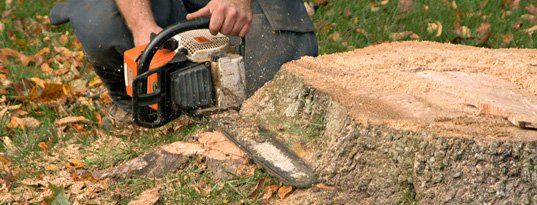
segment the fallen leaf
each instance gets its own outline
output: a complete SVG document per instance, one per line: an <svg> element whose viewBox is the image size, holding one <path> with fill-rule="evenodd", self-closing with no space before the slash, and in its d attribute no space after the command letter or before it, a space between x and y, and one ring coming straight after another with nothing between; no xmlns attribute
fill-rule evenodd
<svg viewBox="0 0 537 205"><path fill-rule="evenodd" d="M12 2L12 0L6 0L5 3L6 7L9 8L11 6Z"/></svg>
<svg viewBox="0 0 537 205"><path fill-rule="evenodd" d="M515 10L520 8L520 0L511 0L510 5L511 10Z"/></svg>
<svg viewBox="0 0 537 205"><path fill-rule="evenodd" d="M161 187L157 187L150 189L143 192L137 197L135 199L128 203L128 205L152 205L157 203L160 198L160 193Z"/></svg>
<svg viewBox="0 0 537 205"><path fill-rule="evenodd" d="M346 17L350 17L351 16L351 12L349 8L346 8L344 12L344 16Z"/></svg>
<svg viewBox="0 0 537 205"><path fill-rule="evenodd" d="M372 12L376 12L380 10L380 7L376 6L378 5L374 3L370 3L369 5L370 9Z"/></svg>
<svg viewBox="0 0 537 205"><path fill-rule="evenodd" d="M272 185L268 186L264 189L262 198L263 200L267 200L271 198L275 191L276 192L278 190L278 186L276 185Z"/></svg>
<svg viewBox="0 0 537 205"><path fill-rule="evenodd" d="M521 27L521 26L523 22L519 20L520 21L515 21L517 22L513 23L512 28L516 29Z"/></svg>
<svg viewBox="0 0 537 205"><path fill-rule="evenodd" d="M284 199L285 198L289 195L294 191L294 188L291 186L283 186L278 189L278 193L277 193L280 199Z"/></svg>
<svg viewBox="0 0 537 205"><path fill-rule="evenodd" d="M0 32L2 32L5 28L4 23L0 22Z"/></svg>
<svg viewBox="0 0 537 205"><path fill-rule="evenodd" d="M33 58L29 57L24 54L14 50L10 48L2 48L4 49L0 49L0 61L5 61L9 58L15 58L19 60L24 66L26 66L31 62L33 61Z"/></svg>
<svg viewBox="0 0 537 205"><path fill-rule="evenodd" d="M10 120L10 121L7 126L7 127L12 129L19 128L24 129L26 128L24 124L24 123L21 118L16 117L12 117Z"/></svg>
<svg viewBox="0 0 537 205"><path fill-rule="evenodd" d="M47 152L49 148L48 147L47 143L45 142L40 142L39 144L38 142L38 147L39 147L45 152Z"/></svg>
<svg viewBox="0 0 537 205"><path fill-rule="evenodd" d="M533 27L523 30L523 31L531 36L533 35L533 32L537 30L537 25L534 25Z"/></svg>
<svg viewBox="0 0 537 205"><path fill-rule="evenodd" d="M537 15L537 6L536 6L532 4L529 5L524 8L530 13L534 15Z"/></svg>
<svg viewBox="0 0 537 205"><path fill-rule="evenodd" d="M312 2L304 2L304 5L306 9L306 11L309 17L312 17L315 13L314 3Z"/></svg>
<svg viewBox="0 0 537 205"><path fill-rule="evenodd" d="M464 38L468 38L471 37L471 31L468 27L464 26L461 26L457 31L456 29L456 35L457 33L460 37Z"/></svg>
<svg viewBox="0 0 537 205"><path fill-rule="evenodd" d="M95 77L88 83L88 87L92 88L95 87L102 85L102 83L101 79L97 76Z"/></svg>
<svg viewBox="0 0 537 205"><path fill-rule="evenodd" d="M47 171L58 171L59 169L56 165L50 164L46 166L45 169Z"/></svg>
<svg viewBox="0 0 537 205"><path fill-rule="evenodd" d="M406 38L409 38L415 40L419 39L419 36L416 34L410 31L405 31L403 32L391 33L390 35L390 39L394 41L402 40Z"/></svg>
<svg viewBox="0 0 537 205"><path fill-rule="evenodd" d="M8 136L4 136L2 139L2 140L7 151L7 153L11 154L11 155L17 152L18 152L18 148L13 144L12 140Z"/></svg>
<svg viewBox="0 0 537 205"><path fill-rule="evenodd" d="M414 9L415 5L413 1L414 0L399 0L397 7L399 13L405 13L410 11Z"/></svg>
<svg viewBox="0 0 537 205"><path fill-rule="evenodd" d="M326 190L335 191L336 189L336 187L327 185L324 183L318 183L320 184L316 184L315 187L317 187L317 188Z"/></svg>
<svg viewBox="0 0 537 205"><path fill-rule="evenodd" d="M59 39L60 39L60 41L62 44L66 44L68 41L69 40L67 35L66 34L62 34Z"/></svg>
<svg viewBox="0 0 537 205"><path fill-rule="evenodd" d="M9 72L9 68L6 67L0 63L0 73L8 74Z"/></svg>
<svg viewBox="0 0 537 205"><path fill-rule="evenodd" d="M54 70L50 67L50 65L46 63L42 63L44 64L41 64L41 71L46 74L50 73Z"/></svg>
<svg viewBox="0 0 537 205"><path fill-rule="evenodd" d="M264 187L265 181L266 183L267 178L262 178L264 179L259 180L255 187L254 188L250 193L249 197L250 199L254 199L257 198L258 192L259 194L259 190L263 185Z"/></svg>
<svg viewBox="0 0 537 205"><path fill-rule="evenodd" d="M457 9L458 7L458 6L455 0L454 0L451 2L451 6L453 9Z"/></svg>
<svg viewBox="0 0 537 205"><path fill-rule="evenodd" d="M507 34L502 37L502 41L504 44L508 44L512 41L513 37L513 35L511 34Z"/></svg>
<svg viewBox="0 0 537 205"><path fill-rule="evenodd" d="M101 127L103 122L102 117L100 113L101 112L94 112L94 115L96 119L97 123L98 126Z"/></svg>
<svg viewBox="0 0 537 205"><path fill-rule="evenodd" d="M387 5L389 2L389 0L382 0L381 3L381 5Z"/></svg>
<svg viewBox="0 0 537 205"><path fill-rule="evenodd" d="M355 29L355 31L356 33L361 34L367 37L368 36L369 36L368 32L366 30L359 28Z"/></svg>
<svg viewBox="0 0 537 205"><path fill-rule="evenodd" d="M339 32L335 32L333 33L328 37L333 41L338 41L340 40L340 36Z"/></svg>
<svg viewBox="0 0 537 205"><path fill-rule="evenodd" d="M477 29L477 33L480 35L484 35L490 31L491 24L486 22L482 23L480 25Z"/></svg>
<svg viewBox="0 0 537 205"><path fill-rule="evenodd" d="M536 24L537 24L537 17L536 19L535 15L527 14L523 14L520 18L524 20L530 21L531 23Z"/></svg>
<svg viewBox="0 0 537 205"><path fill-rule="evenodd" d="M441 23L438 21L432 23L428 23L427 31L430 33L436 32L435 36L438 37L440 37L441 36L443 31L443 27Z"/></svg>
<svg viewBox="0 0 537 205"><path fill-rule="evenodd" d="M58 126L62 126L71 124L78 123L90 124L92 122L83 116L69 116L55 121L55 125Z"/></svg>

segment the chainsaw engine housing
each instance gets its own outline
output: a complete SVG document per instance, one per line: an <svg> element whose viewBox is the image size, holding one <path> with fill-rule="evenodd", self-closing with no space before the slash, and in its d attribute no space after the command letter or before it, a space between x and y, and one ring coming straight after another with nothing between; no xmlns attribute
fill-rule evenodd
<svg viewBox="0 0 537 205"><path fill-rule="evenodd" d="M125 52L124 63L125 81L127 92L133 99L134 121L145 127L158 127L178 117L184 112L193 112L200 113L240 107L245 98L245 86L243 57L231 46L229 38L221 34L213 36L208 29L192 29L177 34L166 40L176 41L177 48L162 48L163 42L159 43L159 48L149 48L148 45L134 48ZM146 52L154 52L150 62L141 62L141 56ZM149 69L144 71L139 68L145 63Z"/></svg>

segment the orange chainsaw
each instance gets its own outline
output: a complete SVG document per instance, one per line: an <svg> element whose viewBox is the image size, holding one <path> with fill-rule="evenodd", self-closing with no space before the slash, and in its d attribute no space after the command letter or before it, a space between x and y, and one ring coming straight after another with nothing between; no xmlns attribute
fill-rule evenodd
<svg viewBox="0 0 537 205"><path fill-rule="evenodd" d="M128 95L132 96L132 103L134 122L144 127L152 128L161 126L175 119L185 112L203 113L238 108L246 98L245 91L245 76L243 59L244 53L244 44L243 40L237 47L232 46L228 37L220 34L212 36L207 28L209 24L209 19L201 19L172 25L153 37L148 45L134 48L125 52L124 59L125 81ZM280 179L286 184L298 187L308 187L318 182L311 168L293 152L281 143L273 136L262 130L255 124L230 115L214 116L212 127L220 131L240 148L259 165L267 170L271 175Z"/></svg>
<svg viewBox="0 0 537 205"><path fill-rule="evenodd" d="M208 29L209 19L200 19L175 24L165 29L157 35L153 36L149 44L128 50L124 53L124 71L127 94L132 97L132 103L134 122L144 127L152 128L161 126L177 118L183 113L194 112L199 113L222 110L239 107L245 98L245 84L243 54L244 46L243 42L236 46L231 45L229 37L221 34L212 35Z"/></svg>

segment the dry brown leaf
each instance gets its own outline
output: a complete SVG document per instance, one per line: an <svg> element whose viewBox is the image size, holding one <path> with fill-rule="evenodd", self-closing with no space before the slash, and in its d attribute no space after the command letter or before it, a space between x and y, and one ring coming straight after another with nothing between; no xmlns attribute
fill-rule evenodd
<svg viewBox="0 0 537 205"><path fill-rule="evenodd" d="M351 15L351 10L348 8L347 7L344 11L344 16L346 17L350 17Z"/></svg>
<svg viewBox="0 0 537 205"><path fill-rule="evenodd" d="M524 30L524 32L530 35L531 37L533 34L533 32L537 30L537 25L535 25L532 27Z"/></svg>
<svg viewBox="0 0 537 205"><path fill-rule="evenodd" d="M327 185L324 183L318 183L320 184L316 184L315 187L317 187L317 188L326 190L335 191L336 189L336 187Z"/></svg>
<svg viewBox="0 0 537 205"><path fill-rule="evenodd" d="M62 44L66 44L68 41L69 40L67 35L66 34L62 34L59 39Z"/></svg>
<svg viewBox="0 0 537 205"><path fill-rule="evenodd" d="M6 67L0 63L0 73L8 74L9 72L9 68Z"/></svg>
<svg viewBox="0 0 537 205"><path fill-rule="evenodd" d="M530 14L537 15L537 6L536 6L532 4L525 7L525 8Z"/></svg>
<svg viewBox="0 0 537 205"><path fill-rule="evenodd" d="M262 178L264 179L259 180L255 187L254 188L251 192L249 196L250 199L254 199L257 198L258 192L259 194L259 190L263 185L264 187L264 185L267 180L267 178Z"/></svg>
<svg viewBox="0 0 537 205"><path fill-rule="evenodd" d="M151 189L150 189L143 192L137 197L135 199L128 203L128 205L152 205L156 203L157 203L160 198L160 193L161 187L156 187Z"/></svg>
<svg viewBox="0 0 537 205"><path fill-rule="evenodd" d="M415 5L413 1L414 0L399 0L397 7L399 13L405 13L410 11L414 9Z"/></svg>
<svg viewBox="0 0 537 205"><path fill-rule="evenodd" d="M70 124L69 127L73 128L75 130L80 133L80 132L84 132L87 131L84 127L83 125L76 123L72 124Z"/></svg>
<svg viewBox="0 0 537 205"><path fill-rule="evenodd" d="M45 152L47 152L49 148L48 147L47 143L45 142L40 142L39 144L38 142L38 147L39 147Z"/></svg>
<svg viewBox="0 0 537 205"><path fill-rule="evenodd" d="M483 22L485 23L481 23L479 27L477 29L477 33L480 35L484 35L491 31L490 30L491 24L487 22Z"/></svg>
<svg viewBox="0 0 537 205"><path fill-rule="evenodd" d="M312 2L304 2L304 5L306 9L306 11L309 17L311 17L315 14L314 3Z"/></svg>
<svg viewBox="0 0 537 205"><path fill-rule="evenodd" d="M101 127L103 122L102 117L100 113L101 112L95 112L93 113L96 119L97 123L98 126Z"/></svg>
<svg viewBox="0 0 537 205"><path fill-rule="evenodd" d="M513 10L519 9L520 7L520 0L511 0L510 4L510 8Z"/></svg>
<svg viewBox="0 0 537 205"><path fill-rule="evenodd" d="M22 53L14 50L10 48L4 48L0 49L0 61L5 61L9 58L15 58L19 60L24 66L26 66L31 62L33 61L33 58L29 57Z"/></svg>
<svg viewBox="0 0 537 205"><path fill-rule="evenodd" d="M430 23L428 23L427 31L430 33L432 33L436 32L435 36L438 37L440 37L442 35L443 31L443 27L441 23L442 22L437 21L436 22Z"/></svg>
<svg viewBox="0 0 537 205"><path fill-rule="evenodd" d="M3 142L8 154L13 154L17 152L18 150L18 148L13 144L12 140L8 136L4 136L2 139Z"/></svg>
<svg viewBox="0 0 537 205"><path fill-rule="evenodd" d="M387 5L389 2L389 0L382 0L381 3L381 5Z"/></svg>
<svg viewBox="0 0 537 205"><path fill-rule="evenodd" d="M88 87L93 88L91 87L96 87L102 85L102 83L101 79L97 76L95 77L88 83Z"/></svg>
<svg viewBox="0 0 537 205"><path fill-rule="evenodd" d="M278 190L278 186L276 185L272 185L268 186L264 189L262 198L263 200L267 200L271 198L275 191L276 192Z"/></svg>
<svg viewBox="0 0 537 205"><path fill-rule="evenodd" d="M373 3L370 3L369 5L370 9L372 12L376 12L380 10L380 8L377 4Z"/></svg>
<svg viewBox="0 0 537 205"><path fill-rule="evenodd" d="M502 37L502 41L504 44L508 44L512 41L513 37L513 35L511 34L507 34Z"/></svg>
<svg viewBox="0 0 537 205"><path fill-rule="evenodd" d="M12 0L6 0L5 3L6 7L9 8L12 4Z"/></svg>
<svg viewBox="0 0 537 205"><path fill-rule="evenodd" d="M294 188L291 186L283 186L278 189L278 193L277 193L280 199L284 199L285 198L289 195L294 191Z"/></svg>
<svg viewBox="0 0 537 205"><path fill-rule="evenodd" d="M335 32L333 33L328 37L333 41L339 41L341 39L340 36L339 32Z"/></svg>
<svg viewBox="0 0 537 205"><path fill-rule="evenodd" d="M419 39L419 36L416 34L410 31L405 31L403 32L391 33L390 35L390 39L394 41L403 40L401 39L409 38L415 40Z"/></svg>
<svg viewBox="0 0 537 205"><path fill-rule="evenodd" d="M58 126L62 126L77 123L81 123L88 124L92 122L83 116L69 116L55 121L55 125Z"/></svg>
<svg viewBox="0 0 537 205"><path fill-rule="evenodd" d="M455 0L454 0L451 2L451 6L453 9L457 9L458 7L458 6Z"/></svg>
<svg viewBox="0 0 537 205"><path fill-rule="evenodd" d="M7 79L7 78L6 74L0 74L0 79Z"/></svg>
<svg viewBox="0 0 537 205"><path fill-rule="evenodd" d="M56 165L50 164L46 166L45 169L47 171L58 171L59 169Z"/></svg>
<svg viewBox="0 0 537 205"><path fill-rule="evenodd" d="M457 33L460 37L465 38L470 38L472 35L471 31L468 27L464 26L462 26L457 30L456 31L456 35Z"/></svg>
<svg viewBox="0 0 537 205"><path fill-rule="evenodd" d="M12 117L10 120L10 121L7 126L7 127L12 129L19 128L24 129L26 128L24 124L24 123L21 118L16 117Z"/></svg>
<svg viewBox="0 0 537 205"><path fill-rule="evenodd" d="M41 71L46 74L51 73L53 70L50 66L49 64L45 63L44 62L41 66Z"/></svg>

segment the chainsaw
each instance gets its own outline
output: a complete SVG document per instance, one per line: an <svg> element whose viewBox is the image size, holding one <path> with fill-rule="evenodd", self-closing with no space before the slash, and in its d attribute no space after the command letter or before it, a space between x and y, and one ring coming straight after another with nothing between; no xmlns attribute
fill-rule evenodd
<svg viewBox="0 0 537 205"><path fill-rule="evenodd" d="M164 125L177 118L183 113L211 113L230 109L239 108L246 97L245 90L245 71L243 59L244 53L244 40L237 46L233 46L229 38L221 34L212 35L208 29L209 19L200 19L195 21L180 22L165 29L157 35L153 35L149 44L128 50L124 53L124 69L127 94L132 97L132 105L134 122L142 127L153 128ZM246 153L256 163L267 170L271 175L280 179L286 184L298 187L308 187L317 182L313 172L301 159L273 136L262 130L255 123L241 119L239 115L229 115L224 114L213 117L212 127L220 131Z"/></svg>
<svg viewBox="0 0 537 205"><path fill-rule="evenodd" d="M153 128L164 125L177 118L184 113L202 113L219 111L229 109L238 108L246 98L245 92L244 53L244 41L241 41L240 45L234 46L230 43L230 38L222 34L212 35L208 29L209 19L196 20L178 23L167 28L157 35L153 35L149 44L133 48L124 52L124 71L127 94L132 97L132 107L134 122L142 127Z"/></svg>

